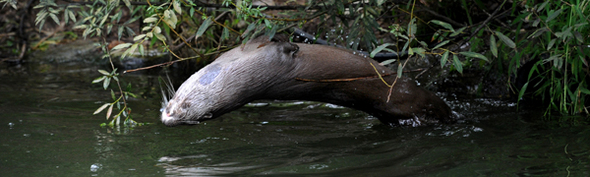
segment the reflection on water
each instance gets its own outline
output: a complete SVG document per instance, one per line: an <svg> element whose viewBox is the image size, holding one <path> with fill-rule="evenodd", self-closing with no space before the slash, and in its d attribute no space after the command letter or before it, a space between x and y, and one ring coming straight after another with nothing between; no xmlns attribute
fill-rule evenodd
<svg viewBox="0 0 590 177"><path fill-rule="evenodd" d="M105 121L103 115L91 116L94 110L110 97L109 93L88 83L96 76L85 76L75 72L40 74L0 74L0 152L0 176L214 176L283 175L364 176L578 176L590 176L590 127L586 123L572 124L540 121L542 110L515 111L514 103L490 99L455 99L453 95L445 96L455 111L464 116L457 124L420 127L389 127L382 124L376 119L362 112L334 105L314 102L259 102L251 104L213 120L192 126L166 127L159 123L160 96L157 87L149 83L155 80L155 76L129 75L130 80L139 80L141 98L131 101L134 120L152 124L133 128L103 128L98 125Z"/></svg>

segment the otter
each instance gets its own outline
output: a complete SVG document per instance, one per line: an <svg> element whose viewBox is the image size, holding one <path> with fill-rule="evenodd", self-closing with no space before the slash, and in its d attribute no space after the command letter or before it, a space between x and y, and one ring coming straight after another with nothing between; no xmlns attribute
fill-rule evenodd
<svg viewBox="0 0 590 177"><path fill-rule="evenodd" d="M380 65L375 60L355 54L351 51L330 46L307 44L296 44L283 40L269 40L269 36L262 36L253 39L241 46L224 53L214 61L194 74L183 83L169 101L163 103L161 118L162 123L168 126L174 126L182 124L197 124L202 121L213 119L238 108L252 101L261 99L276 100L304 100L326 102L356 109L366 112L378 118L381 122L391 125L398 125L408 121L412 124L435 123L439 122L448 123L453 121L452 111L448 105L433 93L419 87L412 79L404 77L398 78L396 73L386 67Z"/></svg>

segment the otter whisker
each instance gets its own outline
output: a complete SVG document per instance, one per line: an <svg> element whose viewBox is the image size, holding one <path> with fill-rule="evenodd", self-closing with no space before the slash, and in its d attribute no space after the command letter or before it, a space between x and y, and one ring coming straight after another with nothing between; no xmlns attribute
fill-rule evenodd
<svg viewBox="0 0 590 177"><path fill-rule="evenodd" d="M167 73L166 74L166 79L159 78L159 82L160 90L162 94L162 100L163 98L162 105L162 109L164 109L168 103L169 101L175 93L175 91L170 78L169 77ZM164 86L161 85L163 84ZM163 88L164 87L165 87L165 89Z"/></svg>

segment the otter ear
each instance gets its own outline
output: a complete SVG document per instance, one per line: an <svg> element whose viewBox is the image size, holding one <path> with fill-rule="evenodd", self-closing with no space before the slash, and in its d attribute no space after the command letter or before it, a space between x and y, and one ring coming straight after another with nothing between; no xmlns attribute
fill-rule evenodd
<svg viewBox="0 0 590 177"><path fill-rule="evenodd" d="M280 50L284 53L291 56L293 58L295 58L295 54L298 52L299 48L299 46L295 44L288 42L281 42L279 45Z"/></svg>

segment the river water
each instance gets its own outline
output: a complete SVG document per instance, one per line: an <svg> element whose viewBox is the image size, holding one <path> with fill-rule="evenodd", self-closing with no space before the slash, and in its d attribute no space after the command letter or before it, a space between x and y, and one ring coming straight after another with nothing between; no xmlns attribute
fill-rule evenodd
<svg viewBox="0 0 590 177"><path fill-rule="evenodd" d="M282 176L507 176L590 176L590 127L587 123L572 121L542 121L543 109L528 108L517 112L515 103L500 100L476 98L465 98L452 94L441 94L458 113L465 117L456 124L419 127L387 127L366 113L334 105L315 102L291 102L263 101L251 104L216 119L192 126L166 127L159 122L160 97L156 74L126 74L123 80L134 82L134 92L141 96L129 102L133 110L132 116L137 121L149 124L132 128L100 127L105 121L104 113L92 115L95 109L110 99L110 91L106 91L98 84L90 84L91 80L99 76L94 68L81 69L64 64L30 63L20 66L4 67L0 69L0 176L246 176L259 175Z"/></svg>

